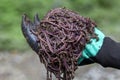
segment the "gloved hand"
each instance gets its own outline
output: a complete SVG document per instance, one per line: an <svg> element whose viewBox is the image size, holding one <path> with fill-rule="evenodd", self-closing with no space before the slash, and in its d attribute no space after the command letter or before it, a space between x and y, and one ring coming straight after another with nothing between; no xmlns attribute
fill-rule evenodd
<svg viewBox="0 0 120 80"><path fill-rule="evenodd" d="M105 37L105 36L99 29L95 28L94 31L98 36L99 40L93 39L90 40L91 43L87 43L83 51L82 52L82 56L78 58L78 65L83 65L93 63L93 61L97 63L98 63L104 67L110 67L120 69L120 43L113 40L109 37ZM41 24L40 23L40 21L37 14L34 18L34 23L31 22L26 15L23 15L22 22L22 31L27 41L33 50L38 54L39 54L39 52L40 46L38 44L36 35L31 32L31 30L35 30L37 29L37 25Z"/></svg>
<svg viewBox="0 0 120 80"><path fill-rule="evenodd" d="M98 35L98 40L94 39L91 39L89 44L88 42L85 46L85 48L82 52L82 56L78 59L78 64L79 64L85 59L89 59L91 57L95 57L101 48L102 44L103 46L103 41L105 37L105 36L98 28L94 28L94 32Z"/></svg>
<svg viewBox="0 0 120 80"><path fill-rule="evenodd" d="M96 28L95 27L94 31L98 36L99 40L98 41L95 39L91 39L90 42L92 42L85 45L85 49L83 50L82 55L78 60L78 64L80 64L83 60L90 59L90 57L95 57L100 49L101 49L101 47L103 44L103 40L105 36L104 35L101 31ZM35 16L34 23L33 23L29 20L27 19L26 15L24 15L22 21L22 31L26 39L33 50L37 53L39 52L39 45L38 47L36 36L33 34L32 33L30 30L34 28L34 25L38 25L39 24L39 20L38 15Z"/></svg>

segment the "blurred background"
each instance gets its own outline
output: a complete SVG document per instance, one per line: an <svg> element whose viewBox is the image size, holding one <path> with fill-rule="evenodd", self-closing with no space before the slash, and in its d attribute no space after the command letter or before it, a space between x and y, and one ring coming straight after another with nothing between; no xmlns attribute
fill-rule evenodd
<svg viewBox="0 0 120 80"><path fill-rule="evenodd" d="M31 20L33 20L33 16L37 13L38 13L40 18L43 18L46 13L51 9L58 7L65 7L72 10L77 12L81 15L85 17L89 17L94 20L97 24L99 29L103 31L103 32L106 36L110 36L113 39L120 42L120 8L119 10L120 5L120 1L118 0L13 0L15 1L7 0L0 0L0 80L45 80L46 75L44 67L40 62L39 64L39 59L37 55L31 49L26 42L26 41L23 36L21 30L21 18L24 13L25 13L29 16ZM120 80L120 72L119 70L111 69L105 69L99 65L97 64L92 64L92 65L81 67L76 71L75 80Z"/></svg>

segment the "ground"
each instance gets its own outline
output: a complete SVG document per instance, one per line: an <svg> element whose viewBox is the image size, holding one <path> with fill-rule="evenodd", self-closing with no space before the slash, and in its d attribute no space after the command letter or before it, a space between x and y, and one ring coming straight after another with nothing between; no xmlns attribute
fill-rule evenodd
<svg viewBox="0 0 120 80"><path fill-rule="evenodd" d="M33 52L26 52L22 53L14 52L0 52L0 80L46 80L46 71L43 64L42 65L39 61L38 55ZM120 80L120 70L110 68L108 69L104 68L101 66L97 64L93 64L91 65L86 66L78 67L80 68L76 71L75 75L75 79L73 80Z"/></svg>

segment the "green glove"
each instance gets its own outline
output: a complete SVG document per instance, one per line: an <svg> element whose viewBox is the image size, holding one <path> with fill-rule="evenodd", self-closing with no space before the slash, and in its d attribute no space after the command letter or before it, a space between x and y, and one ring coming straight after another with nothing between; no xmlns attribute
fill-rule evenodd
<svg viewBox="0 0 120 80"><path fill-rule="evenodd" d="M78 60L78 64L79 64L85 59L89 59L91 57L95 57L100 49L101 49L102 44L103 46L103 41L105 36L101 31L96 28L95 28L94 32L95 30L95 32L98 36L99 40L98 41L95 39L91 39L90 41L92 42L85 45L85 49L83 50L82 55Z"/></svg>

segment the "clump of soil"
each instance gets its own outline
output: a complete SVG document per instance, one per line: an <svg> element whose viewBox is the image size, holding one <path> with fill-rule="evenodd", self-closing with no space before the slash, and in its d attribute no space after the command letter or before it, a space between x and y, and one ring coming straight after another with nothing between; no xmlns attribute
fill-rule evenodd
<svg viewBox="0 0 120 80"><path fill-rule="evenodd" d="M77 13L72 11L65 8L57 8L48 12L46 16L42 19L40 24L37 29L36 34L38 38L38 42L40 47L39 52L40 61L44 64L47 70L47 80L52 80L52 75L54 74L57 79L58 77L58 80L73 80L75 71L78 67L77 61L80 57L84 48L86 44L86 43L90 42L91 37L92 38L96 38L97 40L97 36L94 32L94 28L96 25L92 20L91 22L90 18L85 18L81 16Z"/></svg>

